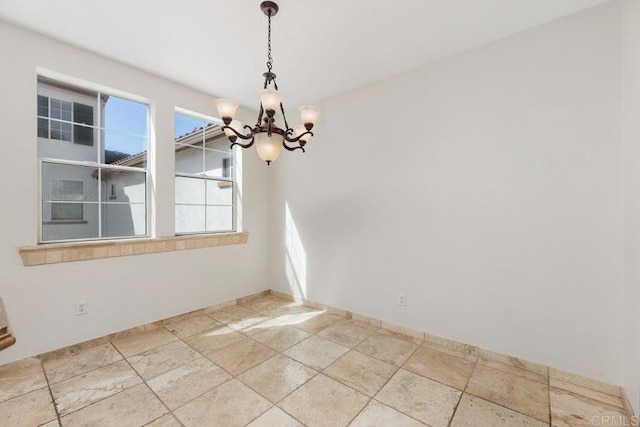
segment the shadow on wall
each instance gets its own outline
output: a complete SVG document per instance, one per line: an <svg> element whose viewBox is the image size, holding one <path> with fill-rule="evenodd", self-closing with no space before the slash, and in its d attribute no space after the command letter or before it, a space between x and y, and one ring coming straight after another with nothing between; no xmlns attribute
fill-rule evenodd
<svg viewBox="0 0 640 427"><path fill-rule="evenodd" d="M286 275L292 295L298 297L307 299L307 257L295 223L292 216L288 203L285 202L285 269Z"/></svg>

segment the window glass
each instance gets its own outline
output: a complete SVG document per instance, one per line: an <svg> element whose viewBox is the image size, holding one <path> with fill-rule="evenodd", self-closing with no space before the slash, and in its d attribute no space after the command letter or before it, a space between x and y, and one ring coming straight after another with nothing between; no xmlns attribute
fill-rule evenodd
<svg viewBox="0 0 640 427"><path fill-rule="evenodd" d="M81 88L43 78L38 78L37 115L38 155L42 158L46 158L79 161L91 161L104 164L122 164L132 167L146 168L146 152L148 148L148 109L147 105L118 97Z"/></svg>
<svg viewBox="0 0 640 427"><path fill-rule="evenodd" d="M234 230L234 152L230 147L227 139L222 137L221 125L183 114L175 113L175 168L176 172L175 187L175 199L176 233L206 233Z"/></svg>
<svg viewBox="0 0 640 427"><path fill-rule="evenodd" d="M39 77L36 106L37 112L37 142L42 178L40 199L42 205L40 242L46 242L143 236L147 235L147 179L148 105Z"/></svg>

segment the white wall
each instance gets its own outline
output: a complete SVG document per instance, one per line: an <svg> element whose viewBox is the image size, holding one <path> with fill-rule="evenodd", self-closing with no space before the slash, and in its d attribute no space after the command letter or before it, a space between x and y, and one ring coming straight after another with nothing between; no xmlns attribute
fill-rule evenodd
<svg viewBox="0 0 640 427"><path fill-rule="evenodd" d="M640 312L638 304L640 300L640 0L622 0L623 47L623 148L624 170L624 327L624 387L636 414L640 414Z"/></svg>
<svg viewBox="0 0 640 427"><path fill-rule="evenodd" d="M322 117L306 154L285 153L272 168L271 245L271 287L304 295L309 299L618 384L622 383L622 185L620 121L620 3L612 2L328 100L320 104ZM397 306L398 293L406 293L407 307Z"/></svg>
<svg viewBox="0 0 640 427"><path fill-rule="evenodd" d="M162 171L154 183L157 206L157 228L159 236L172 235L174 222L173 158L174 152L173 123L175 106L214 116L213 97L49 39L0 22L0 51L6 60L0 61L0 89L4 102L0 103L2 154L0 158L0 193L5 203L0 210L0 292L18 343L0 354L0 364L54 349L266 289L268 269L268 200L267 169L253 152L247 152L243 157L242 198L243 226L250 234L248 243L243 245L32 267L23 267L17 247L37 244L37 232L36 89L36 66L152 99L157 141L156 160L158 169ZM87 300L88 315L75 317L75 303L79 300ZM243 111L244 121L254 115ZM220 82L220 91L224 92L224 82ZM257 278L258 267L264 274Z"/></svg>

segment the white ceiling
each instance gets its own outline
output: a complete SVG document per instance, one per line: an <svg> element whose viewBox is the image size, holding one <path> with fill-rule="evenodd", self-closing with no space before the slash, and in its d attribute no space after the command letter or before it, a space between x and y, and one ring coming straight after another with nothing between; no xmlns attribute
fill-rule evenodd
<svg viewBox="0 0 640 427"><path fill-rule="evenodd" d="M280 12L272 21L274 69L288 108L322 99L428 63L438 59L607 1L604 0L279 0ZM258 105L257 92L262 86L262 74L266 69L266 18L259 9L260 0L109 0L99 1L77 0L1 0L0 19L61 40L212 94L236 99L252 109Z"/></svg>

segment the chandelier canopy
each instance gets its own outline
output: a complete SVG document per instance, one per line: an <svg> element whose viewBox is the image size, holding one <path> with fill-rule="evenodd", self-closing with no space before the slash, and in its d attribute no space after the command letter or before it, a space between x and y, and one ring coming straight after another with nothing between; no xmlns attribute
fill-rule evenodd
<svg viewBox="0 0 640 427"><path fill-rule="evenodd" d="M311 131L316 122L319 112L318 108L310 105L300 106L301 124L290 129L276 81L276 74L272 72L273 61L271 55L271 18L277 14L279 7L274 1L263 1L260 8L268 18L268 38L267 71L263 75L265 79L263 89L259 94L261 102L257 121L254 127L244 125L239 121L234 119L239 103L229 99L218 99L214 102L224 123L223 130L231 142L231 147L237 145L243 148L249 148L256 143L256 150L260 158L269 164L277 159L282 147L290 151L301 150L305 152L304 146L313 135ZM275 118L277 110L281 111L285 129L276 126ZM238 140L249 141L243 144ZM243 129L249 133L244 134Z"/></svg>

